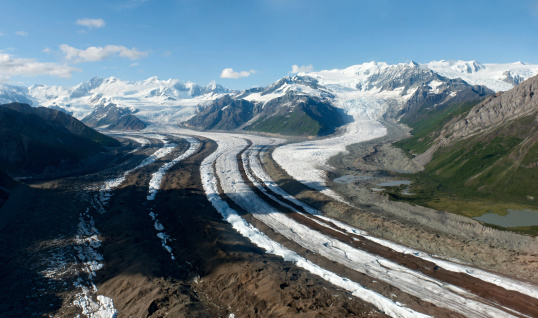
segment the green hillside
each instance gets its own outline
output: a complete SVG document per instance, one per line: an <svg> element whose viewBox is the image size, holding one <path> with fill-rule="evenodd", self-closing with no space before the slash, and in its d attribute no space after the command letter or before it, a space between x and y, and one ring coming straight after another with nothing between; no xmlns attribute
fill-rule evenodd
<svg viewBox="0 0 538 318"><path fill-rule="evenodd" d="M476 217L488 212L494 212L502 215L507 213L507 209L524 210L522 209L538 210L538 131L536 118L538 110L532 114L511 120L486 131L461 139L440 148L434 153L430 162L425 166L425 170L412 176L413 184L410 192L417 194L413 196L402 195L399 189L394 189L389 192L392 198L472 217ZM462 119L473 106L473 102L452 105L444 109L422 113L419 118L401 118L404 122L412 128L413 136L394 144L411 155L421 154L431 147L441 133L443 126L457 116ZM512 229L536 235L538 231L538 226Z"/></svg>
<svg viewBox="0 0 538 318"><path fill-rule="evenodd" d="M312 118L302 111L294 112L284 115L275 115L267 118L263 118L244 128L246 131L255 131L273 133L291 136L300 136L302 135L315 136L319 134L321 128L320 123Z"/></svg>

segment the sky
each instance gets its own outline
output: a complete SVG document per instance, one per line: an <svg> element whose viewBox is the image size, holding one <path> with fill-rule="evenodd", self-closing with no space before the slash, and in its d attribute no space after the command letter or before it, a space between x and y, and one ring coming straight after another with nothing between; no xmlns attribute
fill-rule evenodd
<svg viewBox="0 0 538 318"><path fill-rule="evenodd" d="M206 86L212 81L233 89L244 89L257 86L265 86L284 76L303 71L343 68L372 61L392 64L413 61L425 63L435 60L476 60L482 63L509 63L519 61L538 65L538 0L441 1L387 0L243 0L105 0L82 1L78 0L0 0L0 82L26 86L34 84L73 86L97 76L106 77L114 76L123 80L137 81L156 76L162 79L173 78Z"/></svg>

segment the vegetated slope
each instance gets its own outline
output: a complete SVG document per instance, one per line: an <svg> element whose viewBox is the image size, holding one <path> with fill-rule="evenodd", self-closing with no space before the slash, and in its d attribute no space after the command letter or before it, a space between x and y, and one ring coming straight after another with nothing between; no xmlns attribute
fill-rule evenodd
<svg viewBox="0 0 538 318"><path fill-rule="evenodd" d="M141 121L137 116L133 115L130 109L118 107L117 105L110 103L109 104L96 107L92 113L82 119L82 122L90 127L103 127L112 130L141 130L146 128L146 124Z"/></svg>
<svg viewBox="0 0 538 318"><path fill-rule="evenodd" d="M538 178L538 99L536 95L538 88L538 77L534 77L504 93L498 93L471 107L471 103L456 104L444 111L425 113L420 121L407 118L405 122L416 130L415 136L395 144L413 153L419 154L416 159L425 164L425 171L418 179L419 198L428 200L436 197L432 192L440 192L455 198L483 200L487 202L503 202L519 204L531 207L538 207L538 188L535 183ZM434 200L427 203L438 208L444 206L470 216L480 214L478 210L473 211L472 204L468 204L467 211L454 201L449 204L437 196L437 206ZM496 212L495 206L493 203L490 209ZM488 209L480 208L484 214Z"/></svg>
<svg viewBox="0 0 538 318"><path fill-rule="evenodd" d="M286 94L267 103L262 107L258 106L256 110L258 114L258 118L254 120L252 124L248 125L245 130L275 133L286 135L295 135L324 136L335 132L337 128L349 122L352 118L344 114L344 112L338 109L327 102L315 97L305 96L296 96L292 94Z"/></svg>
<svg viewBox="0 0 538 318"><path fill-rule="evenodd" d="M448 80L444 83L436 87L436 93L433 93L429 85L424 85L415 91L415 92L400 111L396 115L400 122L414 129L412 137L396 144L408 151L415 153L421 153L430 147L435 139L440 133L439 128L455 117L470 110L470 108L486 98L486 96L495 94L493 91L483 86L471 86L459 79L454 80Z"/></svg>
<svg viewBox="0 0 538 318"><path fill-rule="evenodd" d="M69 169L78 166L83 159L99 153L103 150L103 146L119 146L119 141L101 134L83 124L71 116L57 110L53 110L42 107L35 108L25 104L13 103L0 106L0 150L0 165L5 172L12 176L22 176L43 174L47 175L54 174L64 169Z"/></svg>

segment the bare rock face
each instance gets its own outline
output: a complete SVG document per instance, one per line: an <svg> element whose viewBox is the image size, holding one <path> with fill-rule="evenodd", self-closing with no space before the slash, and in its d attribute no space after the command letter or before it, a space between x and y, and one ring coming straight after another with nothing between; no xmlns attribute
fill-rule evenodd
<svg viewBox="0 0 538 318"><path fill-rule="evenodd" d="M498 94L489 98L482 103L474 107L468 115L463 119L457 122L451 127L449 127L449 131L452 130L453 138L461 137L474 134L478 131L484 131L491 127L500 125L504 122L530 115L534 112L538 111L538 96L536 96L534 91L538 89L538 75L507 92Z"/></svg>

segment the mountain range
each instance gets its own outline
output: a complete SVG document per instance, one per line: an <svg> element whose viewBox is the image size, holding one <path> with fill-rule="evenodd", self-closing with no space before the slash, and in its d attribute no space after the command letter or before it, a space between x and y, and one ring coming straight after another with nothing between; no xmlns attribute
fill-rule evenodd
<svg viewBox="0 0 538 318"><path fill-rule="evenodd" d="M482 64L475 61L436 61L425 64L419 64L414 62L391 65L381 62L371 62L340 69L303 73L282 78L268 86L237 91L225 88L213 82L206 86L181 82L175 79L161 80L155 77L136 82L124 81L113 77L104 79L97 77L73 87L34 85L26 88L4 84L0 84L0 103L19 102L62 110L96 127L115 129L142 129L149 124L180 124L197 129L231 130L240 129L295 135L323 135L330 134L353 117L357 120L376 120L387 116L392 117L399 116L421 105L473 100L495 92L507 90L538 73L538 65L527 65L520 62L505 64Z"/></svg>

